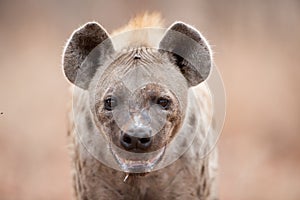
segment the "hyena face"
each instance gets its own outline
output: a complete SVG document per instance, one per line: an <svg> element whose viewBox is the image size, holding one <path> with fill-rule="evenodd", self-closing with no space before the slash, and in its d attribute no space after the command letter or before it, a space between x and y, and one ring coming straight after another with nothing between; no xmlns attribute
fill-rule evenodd
<svg viewBox="0 0 300 200"><path fill-rule="evenodd" d="M127 161L127 168L141 166L143 167L152 166L158 162L163 155L166 146L176 134L183 121L187 100L187 95L188 87L185 79L178 68L171 62L167 53L162 53L155 49L143 48L130 49L117 55L113 62L107 66L105 72L99 77L96 75L92 80L98 83L94 86L95 103L94 116L97 126L106 137L110 144L111 149L118 162L122 165ZM132 156L126 152L139 153L145 153L141 162L141 156ZM175 78L178 82L174 83Z"/></svg>
<svg viewBox="0 0 300 200"><path fill-rule="evenodd" d="M95 23L90 23L74 32L65 50L64 59L64 68L67 78L78 87L88 91L90 102L90 110L93 116L93 121L99 131L104 134L112 154L123 170L132 172L149 171L161 160L168 145L179 131L184 121L188 102L188 91L189 87L196 85L206 79L210 71L211 57L209 47L198 31L182 23L176 23L167 30L159 43L159 48L154 48L148 45L136 45L119 50L115 50L112 40L101 26ZM141 40L141 44L146 42Z"/></svg>

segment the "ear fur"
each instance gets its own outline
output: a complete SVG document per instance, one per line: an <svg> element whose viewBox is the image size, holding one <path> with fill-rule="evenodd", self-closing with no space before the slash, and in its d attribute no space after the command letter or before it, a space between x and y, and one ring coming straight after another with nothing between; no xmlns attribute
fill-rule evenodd
<svg viewBox="0 0 300 200"><path fill-rule="evenodd" d="M212 57L210 48L207 42L203 36L193 27L182 22L176 22L169 27L159 45L160 51L164 52L168 52L172 61L177 65L184 76L187 80L189 86L194 86L200 83L205 80L208 76L211 68L212 62Z"/></svg>
<svg viewBox="0 0 300 200"><path fill-rule="evenodd" d="M96 71L99 64L104 60L107 55L112 53L114 50L113 46L108 34L105 29L101 27L98 23L94 22L89 22L83 26L73 32L64 50L63 57L63 67L65 75L70 82L84 89L87 89L90 82ZM88 57L92 57L92 59L89 59L89 63L82 65L87 58ZM103 42L105 42L105 45L98 45Z"/></svg>

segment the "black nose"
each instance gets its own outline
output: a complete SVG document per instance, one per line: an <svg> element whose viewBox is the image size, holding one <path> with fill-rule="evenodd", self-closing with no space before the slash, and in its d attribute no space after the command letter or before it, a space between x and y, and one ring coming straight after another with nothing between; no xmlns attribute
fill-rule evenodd
<svg viewBox="0 0 300 200"><path fill-rule="evenodd" d="M152 138L150 137L145 137L141 138L132 136L126 133L124 133L121 138L120 144L127 150L146 150L150 147L152 142Z"/></svg>

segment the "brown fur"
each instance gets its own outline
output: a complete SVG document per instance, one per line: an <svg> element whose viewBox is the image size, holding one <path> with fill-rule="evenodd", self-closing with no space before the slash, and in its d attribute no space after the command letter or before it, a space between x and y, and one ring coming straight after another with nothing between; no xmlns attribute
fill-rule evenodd
<svg viewBox="0 0 300 200"><path fill-rule="evenodd" d="M128 25L116 32L131 31L123 45L114 48L107 32L98 23L89 23L74 32L65 49L63 66L66 76L73 84L83 89L78 94L74 95L74 106L81 116L77 130L89 133L99 130L105 136L101 144L109 143L121 148L120 139L122 132L127 127L119 127L114 118L111 111L105 109L104 101L108 96L120 92L122 98L126 98L127 90L117 80L122 80L128 87L143 86L137 88L132 96L133 100L128 106L139 111L149 108L150 103L155 103L158 97L165 96L171 100L170 107L164 111L166 118L163 128L154 136L152 146L144 152L152 152L167 145L179 134L191 135L196 131L196 136L188 150L177 160L169 166L149 173L135 174L131 173L125 183L123 180L128 174L108 167L97 160L80 141L73 125L72 136L73 141L74 187L76 199L81 200L108 199L117 200L146 199L144 200L159 199L163 200L172 199L194 199L211 200L217 198L215 174L216 174L216 152L211 153L208 157L202 158L206 151L210 151L210 146L214 142L205 137L205 133L213 134L213 130L209 129L211 120L211 100L207 89L204 84L197 85L206 79L209 73L212 61L211 51L208 44L201 34L193 28L181 22L175 23L166 32L158 45L159 51L149 39L149 32L132 31L138 29L148 27L162 27L162 20L158 14L146 14L132 20ZM168 147L167 151L173 153L165 155L175 156L179 153L177 148ZM177 144L185 146L191 138L187 137ZM184 36L180 41L174 36L173 31ZM144 74L143 78L135 80L136 74ZM97 62L89 61L89 57L97 58ZM105 71L101 71L100 67L108 65ZM207 142L207 148L202 148L204 142ZM96 47L105 40L105 45ZM93 138L86 138L88 142Z"/></svg>
<svg viewBox="0 0 300 200"><path fill-rule="evenodd" d="M141 14L143 15L138 15L130 20L127 25L124 26L114 31L113 30L112 36L113 36L122 32L130 31L138 29L147 28L154 28L152 27L158 28L162 28L164 25L164 21L161 17L160 13L155 13L157 12L151 13L145 12L147 13Z"/></svg>

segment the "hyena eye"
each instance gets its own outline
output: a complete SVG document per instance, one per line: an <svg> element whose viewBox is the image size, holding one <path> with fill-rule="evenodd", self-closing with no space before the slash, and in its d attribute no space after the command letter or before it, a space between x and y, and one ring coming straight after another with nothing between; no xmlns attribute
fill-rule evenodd
<svg viewBox="0 0 300 200"><path fill-rule="evenodd" d="M158 98L156 103L162 107L163 109L167 110L169 108L170 104L170 100L169 100L165 98L161 98L163 97L159 98Z"/></svg>
<svg viewBox="0 0 300 200"><path fill-rule="evenodd" d="M111 97L107 97L104 101L104 108L109 111L110 111L115 107L117 106L117 102L115 98Z"/></svg>

